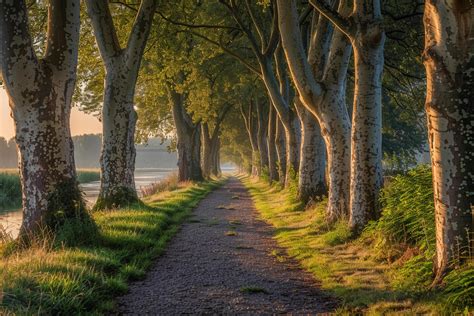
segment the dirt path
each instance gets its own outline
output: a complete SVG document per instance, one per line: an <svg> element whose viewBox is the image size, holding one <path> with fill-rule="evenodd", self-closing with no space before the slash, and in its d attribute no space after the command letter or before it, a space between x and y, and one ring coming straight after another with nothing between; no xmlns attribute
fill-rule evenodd
<svg viewBox="0 0 474 316"><path fill-rule="evenodd" d="M335 309L334 300L323 294L310 274L301 270L294 260L282 258L283 252L272 238L272 227L260 220L248 192L238 179L232 177L226 185L210 194L194 211L192 217L183 225L181 230L170 243L165 253L161 256L143 281L132 283L129 294L119 298L119 314L156 314L165 315L188 314L266 314L275 313L310 314L329 312Z"/></svg>

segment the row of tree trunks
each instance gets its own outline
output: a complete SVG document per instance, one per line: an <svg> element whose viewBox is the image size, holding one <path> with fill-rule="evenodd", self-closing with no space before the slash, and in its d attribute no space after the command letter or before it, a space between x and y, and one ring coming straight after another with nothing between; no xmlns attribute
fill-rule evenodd
<svg viewBox="0 0 474 316"><path fill-rule="evenodd" d="M202 125L202 161L201 163L203 175L204 177L208 178L212 176L218 176L221 174L220 163L220 133L221 125L231 107L231 104L226 104L219 112L215 121L214 128L211 134L210 130L209 123L205 121Z"/></svg>
<svg viewBox="0 0 474 316"><path fill-rule="evenodd" d="M138 200L134 179L135 159L135 131L137 116L134 107L135 88L141 61L152 23L156 5L156 0L146 0L142 1L129 37L127 45L123 50L120 46L107 0L86 0L88 13L91 19L97 44L106 69L104 100L102 112L103 126L103 145L101 157L101 186L99 196L95 208L100 209L124 206Z"/></svg>
<svg viewBox="0 0 474 316"><path fill-rule="evenodd" d="M54 229L68 219L81 219L87 217L83 200L76 179L73 145L69 125L72 95L75 87L80 23L80 0L67 1L51 0L48 9L48 27L44 57L40 59L36 56L28 27L28 13L25 1L4 1L0 6L0 71L6 88L15 125L23 199L23 221L20 231L20 238L42 231L45 226Z"/></svg>

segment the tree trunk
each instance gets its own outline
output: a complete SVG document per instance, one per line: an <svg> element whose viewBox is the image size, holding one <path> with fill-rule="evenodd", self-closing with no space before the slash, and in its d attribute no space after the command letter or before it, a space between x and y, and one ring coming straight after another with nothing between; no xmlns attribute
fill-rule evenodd
<svg viewBox="0 0 474 316"><path fill-rule="evenodd" d="M269 163L267 141L268 116L268 114L263 108L264 105L256 100L257 118L257 143L259 152L260 162L260 171L261 169L260 175L268 174Z"/></svg>
<svg viewBox="0 0 474 316"><path fill-rule="evenodd" d="M119 43L107 0L86 0L88 14L91 20L98 47L106 69L104 100L102 113L103 121L103 144L101 158L101 187L98 199L94 209L106 209L124 206L137 201L138 197L135 186L134 178L135 160L135 151L134 140L137 117L133 104L136 84L142 58L152 23L156 5L156 0L142 0L125 49L121 48Z"/></svg>
<svg viewBox="0 0 474 316"><path fill-rule="evenodd" d="M474 93L474 7L467 1L438 1L428 0L425 4L424 22L425 30L425 45L424 60L427 76L427 87L426 108L432 168L436 225L436 234L435 285L441 282L443 277L454 265L466 261L472 253L472 234L474 230L472 210L474 203L473 187L474 161L474 112L473 107Z"/></svg>
<svg viewBox="0 0 474 316"><path fill-rule="evenodd" d="M134 202L138 201L138 197L134 182L135 159L136 153L134 140L137 117L133 104L134 86L130 88L130 83L127 77L127 67L116 72L118 73L108 72L105 81L104 102L102 112L103 133L102 150L100 159L101 169L101 181L100 192L94 209L106 209L124 206Z"/></svg>
<svg viewBox="0 0 474 316"><path fill-rule="evenodd" d="M202 181L203 177L201 167L201 123L193 123L191 118L184 106L184 95L176 92L172 87L168 87L168 92L171 100L172 112L176 130L177 140L178 164L178 181Z"/></svg>
<svg viewBox="0 0 474 316"><path fill-rule="evenodd" d="M209 134L209 127L207 122L202 124L202 129L201 127L202 135L202 150L201 165L203 176L208 179L211 175L212 163L212 153L211 138Z"/></svg>
<svg viewBox="0 0 474 316"><path fill-rule="evenodd" d="M305 204L311 201L320 201L327 192L326 188L325 179L326 151L325 144L320 132L319 124L312 114L306 110L299 100L295 100L296 107L301 123L302 136L300 148L300 162L298 176L298 198Z"/></svg>
<svg viewBox="0 0 474 316"><path fill-rule="evenodd" d="M354 98L352 121L352 135L351 158L350 225L354 232L360 232L370 220L376 219L379 215L379 192L383 182L382 171L382 104L381 100L382 86L382 74L384 62L383 52L385 39L385 34L380 24L381 14L374 3L374 8L365 13L366 8L355 9L361 21L358 25L359 30L352 41L354 52L355 75Z"/></svg>
<svg viewBox="0 0 474 316"><path fill-rule="evenodd" d="M268 161L269 167L269 182L277 181L279 180L278 167L278 159L276 147L277 129L276 130L277 123L278 117L277 119L276 112L270 104L269 111L269 116L267 142L267 147L269 162Z"/></svg>
<svg viewBox="0 0 474 316"><path fill-rule="evenodd" d="M297 116L293 117L293 112L291 115L290 124L288 128L285 128L286 148L287 159L286 166L287 166L285 183L288 185L296 180L299 167L300 141L300 128Z"/></svg>
<svg viewBox="0 0 474 316"><path fill-rule="evenodd" d="M200 122L193 129L185 128L177 128L178 139L177 143L178 161L178 177L179 181L202 181L203 179L200 163L200 147L201 143L200 138Z"/></svg>
<svg viewBox="0 0 474 316"><path fill-rule="evenodd" d="M277 121L276 128L276 134L275 145L277 153L278 163L279 180L281 185L284 186L285 184L287 168L286 147L286 142L283 125L282 125L281 121L277 115L276 117Z"/></svg>
<svg viewBox="0 0 474 316"><path fill-rule="evenodd" d="M215 142L213 142L213 145L211 151L211 175L216 176L220 176L222 172L220 166L220 138L217 138Z"/></svg>
<svg viewBox="0 0 474 316"><path fill-rule="evenodd" d="M309 51L312 55L307 57L301 37L297 10L295 1L278 0L278 9L286 14L280 14L279 19L282 41L289 69L303 105L318 119L326 146L329 172L328 176L329 188L328 206L327 213L330 222L347 214L349 203L349 183L350 123L345 102L345 85L347 68L351 52L349 44L342 33L336 31L330 45L326 45L327 39L320 34L333 34L327 28L325 19L321 18L312 32L313 39ZM328 56L326 62L314 57L313 55L322 56ZM311 65L308 60L316 63ZM341 10L346 8L341 5Z"/></svg>
<svg viewBox="0 0 474 316"><path fill-rule="evenodd" d="M54 230L68 219L86 219L85 204L77 184L74 157L74 153L69 124L72 94L75 86L80 23L79 0L65 2L57 0L52 0L48 10L48 28L46 48L44 58L38 59L34 51L28 28L28 12L24 1L10 1L0 4L0 71L7 91L15 125L23 199L23 221L20 230L20 237L27 237L33 234L40 233L45 226Z"/></svg>
<svg viewBox="0 0 474 316"><path fill-rule="evenodd" d="M252 170L251 174L254 176L260 176L261 172L260 156L258 144L258 121L255 119L253 111L253 104L251 99L249 102L249 104L247 112L242 104L241 109L241 113L244 120L249 139L252 148Z"/></svg>

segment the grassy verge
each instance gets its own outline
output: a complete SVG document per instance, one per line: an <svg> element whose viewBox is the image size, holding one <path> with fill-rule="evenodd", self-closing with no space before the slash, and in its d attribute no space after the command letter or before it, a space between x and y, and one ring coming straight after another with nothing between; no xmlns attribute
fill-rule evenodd
<svg viewBox="0 0 474 316"><path fill-rule="evenodd" d="M468 312L474 290L474 268L468 265L456 270L447 277L448 284L444 290L436 292L429 292L427 283L418 283L420 279L425 280L427 263L431 261L429 249L420 249L417 238L424 242L423 231L418 232L413 229L412 245L406 237L403 241L391 239L388 227L380 228L384 225L394 228L402 222L405 226L430 217L430 214L422 216L414 216L413 222L405 217L405 222L399 220L393 224L389 224L388 220L394 220L393 212L382 217L381 221L374 223L359 239L353 240L344 220L329 226L325 220L325 211L326 205L324 201L303 211L295 199L292 190L281 190L254 179L244 178L244 182L254 198L255 204L263 219L275 227L275 238L281 246L287 249L287 254L299 260L302 266L320 280L322 288L332 293L342 303L338 313L396 314L401 312L418 313L449 313L454 310ZM452 297L458 300L458 305L453 304ZM397 236L402 236L400 232L392 231ZM398 246L398 254L393 255ZM406 193L405 198L412 193Z"/></svg>
<svg viewBox="0 0 474 316"><path fill-rule="evenodd" d="M35 314L64 314L72 312L78 314L91 313L96 314L114 311L114 297L123 294L127 291L127 282L142 278L154 259L163 251L165 245L176 232L180 224L188 215L194 206L210 192L221 184L224 180L219 180L195 184L189 184L174 191L152 195L144 200L145 204L136 205L126 209L94 213L93 218L97 226L97 237L85 246L69 247L49 239L39 240L34 246L27 250L10 251L11 243L4 243L0 250L0 313ZM74 244L81 244L75 239Z"/></svg>
<svg viewBox="0 0 474 316"><path fill-rule="evenodd" d="M17 208L21 207L21 203L22 195L20 179L18 173L18 169L0 169L0 209L10 209ZM100 180L100 171L96 169L79 169L77 172L77 178L79 183L85 183Z"/></svg>

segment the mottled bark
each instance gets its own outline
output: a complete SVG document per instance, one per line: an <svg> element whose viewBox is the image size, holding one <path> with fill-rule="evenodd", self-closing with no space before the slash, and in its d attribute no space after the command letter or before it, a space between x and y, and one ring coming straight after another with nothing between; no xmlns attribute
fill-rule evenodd
<svg viewBox="0 0 474 316"><path fill-rule="evenodd" d="M86 219L87 215L81 193L77 184L72 142L69 124L72 94L74 90L76 75L80 23L79 14L79 0L65 2L57 0L51 0L48 9L48 22L47 43L44 56L41 60L35 54L28 28L28 12L24 1L7 1L0 4L0 70L8 95L16 132L16 138L19 154L19 163L23 197L23 220L20 232L20 238L40 232L44 226L54 229L68 219Z"/></svg>
<svg viewBox="0 0 474 316"><path fill-rule="evenodd" d="M89 0L86 1L88 13L91 19L96 39L106 70L104 100L102 112L103 124L103 145L101 157L101 188L95 208L99 209L123 206L138 200L134 181L135 153L134 137L137 117L134 107L134 97L139 68L150 30L156 5L156 0L146 0L142 1L129 37L127 45L124 49L120 47L107 0Z"/></svg>
<svg viewBox="0 0 474 316"><path fill-rule="evenodd" d="M385 39L379 0L372 0L365 4L361 4L356 1L353 16L356 22L351 39L354 52L355 79L354 92L354 100L352 117L351 176L350 209L350 225L353 231L360 232L370 220L376 219L379 215L380 206L378 202L379 192L383 182L382 171L382 136L381 132L382 124L382 74L384 62L383 52Z"/></svg>
<svg viewBox="0 0 474 316"><path fill-rule="evenodd" d="M278 167L278 158L276 146L277 130L277 119L278 121L277 115L271 104L269 107L269 118L267 132L267 144L269 172L269 182L277 181L279 180Z"/></svg>
<svg viewBox="0 0 474 316"><path fill-rule="evenodd" d="M300 149L300 162L298 176L298 198L305 204L311 201L319 201L327 193L325 181L326 150L323 138L322 138L319 124L316 119L301 103L297 98L295 102L299 118L300 118L302 135Z"/></svg>
<svg viewBox="0 0 474 316"><path fill-rule="evenodd" d="M436 257L434 266L436 275L434 284L439 283L447 271L457 264L466 261L473 252L473 244L468 235L474 232L472 209L474 204L474 112L473 108L474 96L474 8L469 1L439 1L427 0L425 6L424 20L425 34L425 45L424 60L427 76L426 112L428 121L428 131L432 164L436 228Z"/></svg>
<svg viewBox="0 0 474 316"><path fill-rule="evenodd" d="M316 117L321 127L321 131L326 145L328 169L329 197L327 213L330 221L344 216L348 213L349 206L350 134L350 123L345 102L345 87L347 68L351 52L349 43L340 32L336 32L331 39L327 38L333 34L328 28L327 20L323 17L319 18L318 23L313 23L312 36L309 52L310 56L306 56L298 22L298 16L295 1L283 1L277 1L279 10L287 13L280 15L280 27L283 47L292 77L302 102L306 109ZM345 6L341 5L340 11L347 10Z"/></svg>
<svg viewBox="0 0 474 316"><path fill-rule="evenodd" d="M176 130L177 140L178 166L178 181L200 181L204 180L201 168L201 122L194 123L185 108L185 97L183 94L176 92L173 88L169 87L168 91L172 108L172 112Z"/></svg>

